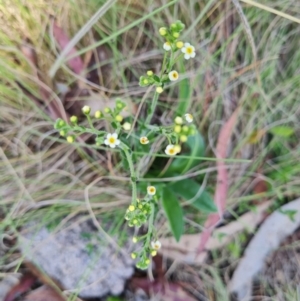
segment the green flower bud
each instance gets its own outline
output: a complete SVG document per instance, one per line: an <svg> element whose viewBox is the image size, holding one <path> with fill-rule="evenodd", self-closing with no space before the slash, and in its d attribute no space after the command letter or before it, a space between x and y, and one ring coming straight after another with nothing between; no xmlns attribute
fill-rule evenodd
<svg viewBox="0 0 300 301"><path fill-rule="evenodd" d="M61 130L59 133L61 137L62 135L62 137L66 136L67 132L65 130Z"/></svg>
<svg viewBox="0 0 300 301"><path fill-rule="evenodd" d="M66 122L63 120L59 118L59 119L56 120L54 127L56 129L60 129L65 126L66 126Z"/></svg>
<svg viewBox="0 0 300 301"><path fill-rule="evenodd" d="M79 121L78 120L77 116L71 116L70 118L70 122L75 124Z"/></svg>
<svg viewBox="0 0 300 301"><path fill-rule="evenodd" d="M94 118L100 119L102 115L101 111L97 110L94 115L96 117Z"/></svg>
<svg viewBox="0 0 300 301"><path fill-rule="evenodd" d="M91 110L92 109L88 106L84 106L82 109L83 114L88 115L90 114Z"/></svg>
<svg viewBox="0 0 300 301"><path fill-rule="evenodd" d="M66 139L68 143L73 143L75 141L75 137L73 136L67 136L67 138Z"/></svg>

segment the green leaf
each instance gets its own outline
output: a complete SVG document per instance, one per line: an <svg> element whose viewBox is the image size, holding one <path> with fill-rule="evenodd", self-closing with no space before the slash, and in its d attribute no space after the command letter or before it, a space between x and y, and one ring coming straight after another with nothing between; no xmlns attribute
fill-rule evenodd
<svg viewBox="0 0 300 301"><path fill-rule="evenodd" d="M273 135L283 137L289 137L294 134L294 129L292 127L286 126L278 126L274 127L269 130Z"/></svg>
<svg viewBox="0 0 300 301"><path fill-rule="evenodd" d="M183 233L184 228L183 215L183 211L180 204L178 199L177 199L175 194L167 187L164 187L162 197L162 204L168 220L170 225L171 230L177 242L180 238Z"/></svg>
<svg viewBox="0 0 300 301"><path fill-rule="evenodd" d="M118 127L119 126L115 123L117 122L112 121L111 124L114 129L117 129Z"/></svg>
<svg viewBox="0 0 300 301"><path fill-rule="evenodd" d="M160 83L160 79L157 75L153 75L153 79L158 83Z"/></svg>
<svg viewBox="0 0 300 301"><path fill-rule="evenodd" d="M287 216L288 216L289 219L294 222L295 220L295 214L299 213L298 212L297 210L283 210L281 207L278 211L283 214Z"/></svg>
<svg viewBox="0 0 300 301"><path fill-rule="evenodd" d="M171 190L176 194L180 196L186 200L190 200L194 198L197 194L201 188L202 187L198 183L193 180L189 179L186 179L173 183L167 187ZM191 205L201 211L208 213L217 211L217 209L213 200L209 193L207 191L203 190L200 195L197 196L194 201Z"/></svg>
<svg viewBox="0 0 300 301"><path fill-rule="evenodd" d="M187 172L187 171L200 163L200 159L195 159L192 157L203 157L205 152L205 145L204 140L202 136L198 131L195 135L191 136L189 136L187 141L186 144L190 150L190 153L184 155L188 155L191 157L189 158L180 158L180 155L173 160L170 166L164 175L165 176L177 174L183 174Z"/></svg>

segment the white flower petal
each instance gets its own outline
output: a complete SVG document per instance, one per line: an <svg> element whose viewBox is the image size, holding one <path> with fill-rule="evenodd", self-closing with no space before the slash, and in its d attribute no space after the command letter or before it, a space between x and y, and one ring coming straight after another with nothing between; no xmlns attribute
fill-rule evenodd
<svg viewBox="0 0 300 301"><path fill-rule="evenodd" d="M109 140L111 138L111 134L109 133L108 133L106 138Z"/></svg>
<svg viewBox="0 0 300 301"><path fill-rule="evenodd" d="M116 145L114 144L110 144L111 149L112 148L115 148Z"/></svg>
<svg viewBox="0 0 300 301"><path fill-rule="evenodd" d="M166 42L166 44L165 42L163 46L164 50L169 51L171 50L171 48L170 44Z"/></svg>
<svg viewBox="0 0 300 301"><path fill-rule="evenodd" d="M109 143L108 139L105 139L104 142L104 144L109 145Z"/></svg>
<svg viewBox="0 0 300 301"><path fill-rule="evenodd" d="M189 47L190 45L190 43L185 43L185 45L184 43L185 47Z"/></svg>
<svg viewBox="0 0 300 301"><path fill-rule="evenodd" d="M118 134L117 133L113 133L111 136L116 139L118 138Z"/></svg>
<svg viewBox="0 0 300 301"><path fill-rule="evenodd" d="M187 61L188 60L190 59L190 55L189 54L185 54L184 57Z"/></svg>
<svg viewBox="0 0 300 301"><path fill-rule="evenodd" d="M183 47L181 50L182 53L186 53L186 47Z"/></svg>
<svg viewBox="0 0 300 301"><path fill-rule="evenodd" d="M192 58L194 58L196 54L195 53L194 51L190 56Z"/></svg>
<svg viewBox="0 0 300 301"><path fill-rule="evenodd" d="M120 144L120 140L118 138L115 142L116 145L119 145Z"/></svg>

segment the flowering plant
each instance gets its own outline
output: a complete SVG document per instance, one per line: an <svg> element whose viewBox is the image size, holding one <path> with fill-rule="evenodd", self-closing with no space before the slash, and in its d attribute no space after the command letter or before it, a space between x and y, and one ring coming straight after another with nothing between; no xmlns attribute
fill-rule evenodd
<svg viewBox="0 0 300 301"><path fill-rule="evenodd" d="M137 260L137 268L146 269L150 262L150 258L156 255L161 246L154 224L159 199L156 193L156 187L151 185L147 187L147 193L142 197L138 195L137 185L138 177L136 171L132 154L132 148L128 143L129 132L133 130L133 126L128 119L123 121L122 113L127 105L120 99L116 99L115 109L106 108L103 112L97 110L92 118L90 107L85 106L81 109L87 120L90 127L84 127L78 124L78 116L72 116L69 123L61 119L57 120L54 127L58 130L61 136L65 137L67 142L72 143L76 140L79 135L86 133L94 135L96 146L105 145L113 149L119 149L124 156L129 168L132 191L132 200L125 213L125 219L128 223L129 227L140 227L148 222L148 229L146 235L134 236L133 240L134 243L140 242L140 249L131 254L132 258ZM151 124L152 118L156 109L159 96L164 90L169 83L175 82L180 79L180 75L175 69L176 62L183 58L187 60L195 57L195 48L191 45L180 40L180 34L185 27L182 22L177 21L168 28L164 27L159 29L159 33L165 40L162 48L165 49L160 74L156 74L151 70L147 71L146 74L140 77L139 83L141 87L154 86L155 90L152 102L148 109L147 116L141 127L141 136L136 138L142 146L149 144L158 136L164 136L167 142L164 152L167 156L175 156L181 152L181 144L188 141L189 136L196 135L196 130L192 123L194 118L190 113L186 113L181 116L176 116L172 125L161 125ZM107 131L97 128L94 123L101 119L108 121L114 130L108 133ZM172 221L167 212L173 233L178 240L181 234ZM173 198L172 193L167 189L164 193L168 194L170 200Z"/></svg>

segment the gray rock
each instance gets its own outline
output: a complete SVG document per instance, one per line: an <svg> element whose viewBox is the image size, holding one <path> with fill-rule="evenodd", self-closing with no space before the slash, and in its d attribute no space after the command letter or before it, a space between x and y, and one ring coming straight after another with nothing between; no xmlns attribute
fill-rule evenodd
<svg viewBox="0 0 300 301"><path fill-rule="evenodd" d="M37 227L28 227L23 231L19 241L20 248L27 261L32 262L41 269L49 276L58 281L66 290L76 292L81 298L90 298L101 297L107 294L118 295L123 291L125 282L133 273L133 263L130 257L130 252L122 250L108 242L106 238L102 235L88 222L81 223L73 222L69 227L56 233L49 231L46 227L36 230Z"/></svg>

